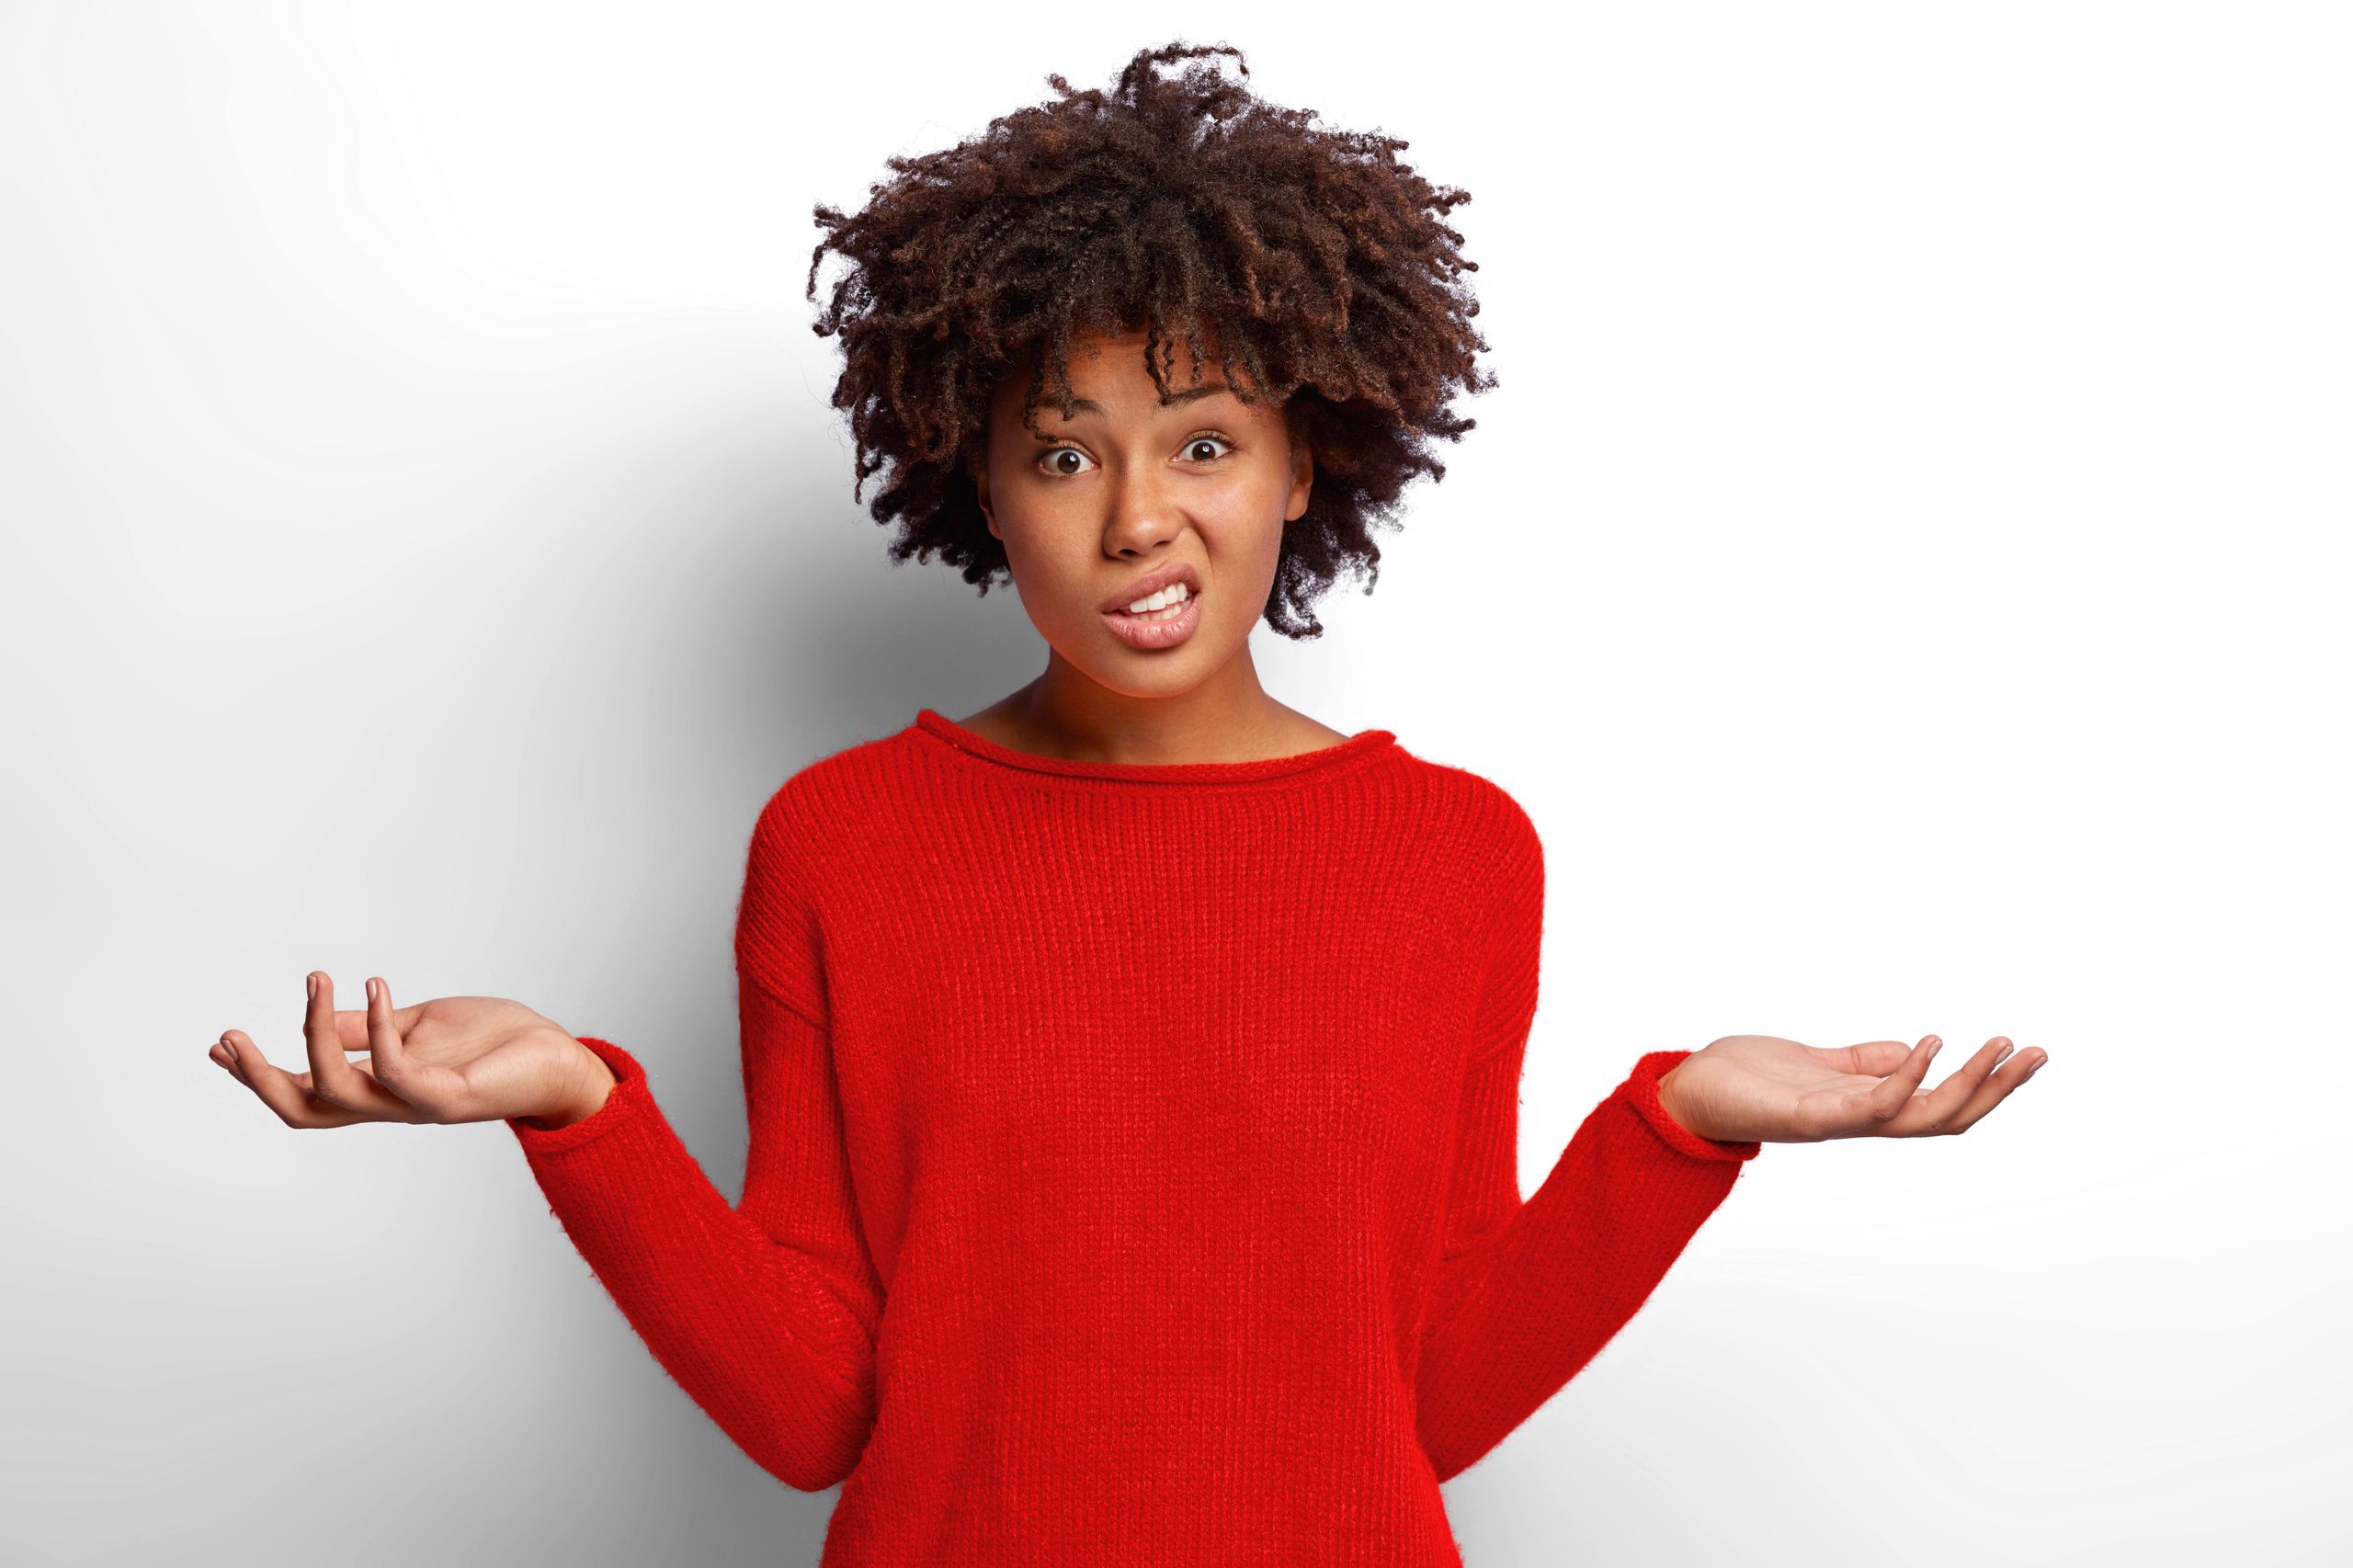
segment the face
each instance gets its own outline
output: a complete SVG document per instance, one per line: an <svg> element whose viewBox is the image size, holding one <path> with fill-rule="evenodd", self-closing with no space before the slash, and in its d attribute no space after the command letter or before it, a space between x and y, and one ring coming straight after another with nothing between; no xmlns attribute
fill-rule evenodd
<svg viewBox="0 0 2353 1568"><path fill-rule="evenodd" d="M1080 407L1067 422L1051 403L1030 412L1041 438L1024 424L1022 405L1030 373L1026 366L1000 381L991 412L985 459L972 469L991 533L1003 543L1022 606L1058 658L1106 687L1131 697L1165 697L1198 687L1244 650L1272 591L1285 522L1302 517L1309 502L1313 459L1304 445L1290 447L1280 409L1267 403L1246 404L1230 389L1212 354L1198 367L1181 342L1168 369L1174 401L1163 406L1144 359L1145 335L1075 336L1068 373ZM1135 598L1134 585L1156 578L1163 568L1188 569L1189 598L1157 615L1131 616L1102 608Z"/></svg>

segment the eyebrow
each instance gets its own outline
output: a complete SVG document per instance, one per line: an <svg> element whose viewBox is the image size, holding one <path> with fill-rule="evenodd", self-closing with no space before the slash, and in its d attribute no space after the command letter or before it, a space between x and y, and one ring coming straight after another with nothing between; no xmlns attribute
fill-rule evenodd
<svg viewBox="0 0 2353 1568"><path fill-rule="evenodd" d="M1219 382L1174 391L1163 402L1163 406L1176 406L1222 392L1232 392L1230 383ZM1074 414L1103 415L1107 410L1094 401L1081 397L1073 399L1071 405ZM1056 438L1051 436L1040 435L1037 439L1046 441Z"/></svg>

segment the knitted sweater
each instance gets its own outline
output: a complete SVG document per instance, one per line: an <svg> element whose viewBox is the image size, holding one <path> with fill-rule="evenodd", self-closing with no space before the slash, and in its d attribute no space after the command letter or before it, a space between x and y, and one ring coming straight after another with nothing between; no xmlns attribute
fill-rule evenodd
<svg viewBox="0 0 2353 1568"><path fill-rule="evenodd" d="M1414 755L1379 728L1301 756L1249 762L1131 765L1042 758L1003 746L926 707L910 726L812 763L773 793L753 830L734 939L750 1144L741 1199L731 1206L665 1120L637 1060L608 1040L583 1038L619 1078L598 1112L562 1129L509 1121L554 1216L658 1362L755 1462L795 1489L839 1486L822 1568L944 1564L1460 1564L1438 1486L1491 1449L1581 1369L1643 1304L1759 1145L1703 1140L1663 1112L1656 1080L1688 1051L1653 1051L1588 1114L1539 1189L1523 1202L1517 1177L1518 1088L1536 1002L1545 869L1532 822L1499 785Z"/></svg>

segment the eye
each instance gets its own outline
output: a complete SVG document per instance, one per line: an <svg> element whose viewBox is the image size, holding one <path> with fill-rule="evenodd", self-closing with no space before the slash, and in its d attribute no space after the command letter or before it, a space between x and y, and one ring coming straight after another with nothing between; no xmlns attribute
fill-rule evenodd
<svg viewBox="0 0 2353 1568"><path fill-rule="evenodd" d="M1056 446L1040 452L1038 461L1043 471L1055 477L1076 477L1088 470L1063 463L1064 457L1077 460L1082 463L1090 463L1094 460L1077 447ZM1231 439L1211 432L1200 432L1188 438L1184 449L1192 460L1213 464L1222 454L1214 453L1205 459L1198 457L1198 449L1204 446L1231 449L1236 445Z"/></svg>

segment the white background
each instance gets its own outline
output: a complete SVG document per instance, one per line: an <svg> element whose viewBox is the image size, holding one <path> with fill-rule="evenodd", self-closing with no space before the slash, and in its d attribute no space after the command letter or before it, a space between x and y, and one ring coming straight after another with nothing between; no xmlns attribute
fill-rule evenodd
<svg viewBox="0 0 2353 1568"><path fill-rule="evenodd" d="M1327 597L1320 642L1256 638L1268 689L1323 720L1495 778L1537 819L1552 870L1542 1003L1523 1090L1526 1190L1640 1051L1754 1030L1824 1044L1941 1032L1949 1065L1996 1032L2052 1055L2043 1074L1966 1138L1768 1146L1644 1309L1579 1379L1446 1494L1470 1564L2343 1562L2348 1460L2347 555L2353 378L2347 19L2325 5L1151 6L16 4L0 6L0 392L7 1016L0 1554L13 1563L813 1563L832 1503L762 1473L665 1378L569 1246L502 1126L292 1133L204 1055L232 1025L298 1067L302 976L516 997L640 1052L674 1121L731 1196L745 1150L729 934L753 815L789 773L933 707L961 716L1034 676L1044 651L1009 590L982 600L941 564L892 569L862 508L804 287L818 201L856 209L892 153L930 151L1173 38L1241 45L1264 97L1409 140L1408 163L1475 198L1458 210L1500 383L1384 547L1380 585Z"/></svg>

